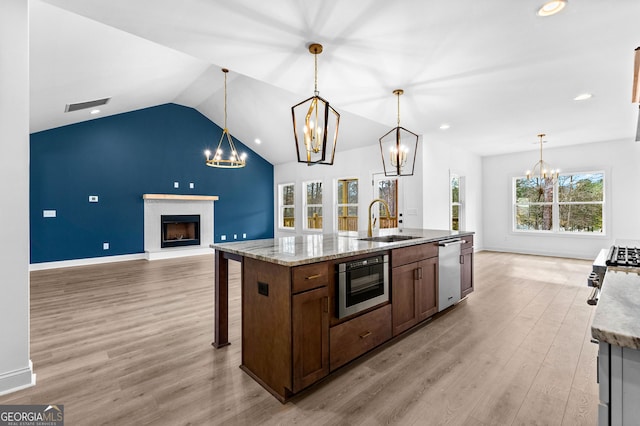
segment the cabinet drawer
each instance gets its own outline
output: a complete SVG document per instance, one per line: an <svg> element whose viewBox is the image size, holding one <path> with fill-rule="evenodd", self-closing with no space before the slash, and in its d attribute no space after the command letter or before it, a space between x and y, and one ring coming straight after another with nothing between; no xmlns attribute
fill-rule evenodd
<svg viewBox="0 0 640 426"><path fill-rule="evenodd" d="M462 237L462 239L466 242L461 245L461 250L474 247L473 246L473 236L470 235Z"/></svg>
<svg viewBox="0 0 640 426"><path fill-rule="evenodd" d="M321 262L312 264L300 266L292 268L292 292L297 293L328 285L328 276L329 262Z"/></svg>
<svg viewBox="0 0 640 426"><path fill-rule="evenodd" d="M436 257L438 254L438 248L437 243L426 243L426 244L411 246L392 250L392 267L399 266L419 261L427 258Z"/></svg>
<svg viewBox="0 0 640 426"><path fill-rule="evenodd" d="M379 345L392 337L391 322L391 305L386 305L380 308L336 326L330 329L330 370L332 371Z"/></svg>

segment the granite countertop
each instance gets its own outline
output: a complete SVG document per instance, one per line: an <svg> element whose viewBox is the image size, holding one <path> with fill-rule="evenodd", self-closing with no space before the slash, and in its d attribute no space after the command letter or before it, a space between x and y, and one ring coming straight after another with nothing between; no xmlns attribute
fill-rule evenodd
<svg viewBox="0 0 640 426"><path fill-rule="evenodd" d="M622 347L640 349L640 271L635 269L618 267L608 267L602 286L602 291L596 309L592 324L592 336L600 341Z"/></svg>
<svg viewBox="0 0 640 426"><path fill-rule="evenodd" d="M210 244L211 248L222 251L286 266L295 266L356 255L376 252L432 242L452 238L473 235L475 232L421 229L403 229L390 232L381 231L380 235L403 235L417 237L413 239L391 242L364 241L359 239L366 237L366 232L360 233L356 236L342 236L335 234L318 234L236 242Z"/></svg>

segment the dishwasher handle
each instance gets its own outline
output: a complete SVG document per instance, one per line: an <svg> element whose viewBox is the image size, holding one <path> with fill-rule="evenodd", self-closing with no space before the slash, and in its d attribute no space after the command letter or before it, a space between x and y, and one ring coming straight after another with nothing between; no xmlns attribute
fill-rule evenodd
<svg viewBox="0 0 640 426"><path fill-rule="evenodd" d="M464 240L461 239L457 240L451 240L443 241L438 243L438 246L442 247L446 247L454 245L459 245L464 244L467 242Z"/></svg>

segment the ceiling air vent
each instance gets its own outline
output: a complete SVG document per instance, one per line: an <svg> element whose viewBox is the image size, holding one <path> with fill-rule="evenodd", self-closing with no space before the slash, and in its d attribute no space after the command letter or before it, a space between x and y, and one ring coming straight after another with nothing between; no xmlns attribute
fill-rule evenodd
<svg viewBox="0 0 640 426"><path fill-rule="evenodd" d="M110 98L105 98L96 100L89 101L69 104L65 105L65 112L71 112L85 109L94 108L98 106L104 105L109 102Z"/></svg>

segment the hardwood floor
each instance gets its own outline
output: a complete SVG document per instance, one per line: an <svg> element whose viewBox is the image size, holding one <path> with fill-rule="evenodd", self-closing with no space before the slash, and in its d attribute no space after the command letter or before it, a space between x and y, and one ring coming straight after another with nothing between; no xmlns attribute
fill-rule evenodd
<svg viewBox="0 0 640 426"><path fill-rule="evenodd" d="M475 257L475 291L465 301L405 335L338 370L326 380L283 405L240 370L240 305L239 264L230 261L230 346L215 350L211 345L213 330L213 255L150 262L140 261L33 272L31 276L31 355L38 381L35 387L0 397L0 404L64 404L67 425L117 424L122 425L294 424L503 425L535 424L546 425L595 425L597 405L596 364L597 345L590 343L590 324L594 309L585 303L590 292L585 283L591 268L589 261L483 252Z"/></svg>

